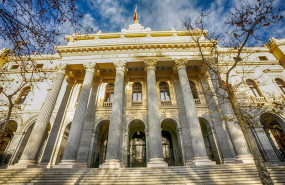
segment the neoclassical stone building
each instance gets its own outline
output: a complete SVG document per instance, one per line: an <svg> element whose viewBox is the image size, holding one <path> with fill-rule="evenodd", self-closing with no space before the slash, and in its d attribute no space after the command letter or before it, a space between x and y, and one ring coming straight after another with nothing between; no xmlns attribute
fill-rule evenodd
<svg viewBox="0 0 285 185"><path fill-rule="evenodd" d="M34 56L34 60L39 64L39 68L52 74L47 81L37 82L35 87L25 87L15 100L18 108L7 127L9 131L9 141L0 149L12 155L8 167L15 168L41 166L51 168L94 167L109 168L145 166L150 167L160 167L190 165L200 166L239 162L252 163L253 159L240 127L235 121L222 119L232 113L230 106L217 96L214 79L210 73L202 70L202 62L196 45L186 30L153 31L149 28L144 28L137 20L128 28L116 33L99 33L86 35L74 34L66 37L68 44L56 47L57 54L51 55ZM232 83L241 82L240 92L246 97L242 100L248 105L269 104L276 99L280 101L285 100L285 73L284 66L285 40L271 39L267 46L247 48L242 54L243 63L232 72ZM264 110L260 115L259 122L253 129L264 159L271 162L283 160L282 155L284 148L285 114L274 115ZM17 77L17 64L11 61L5 64L10 70L12 80ZM234 54L227 48L220 48L226 60L233 61ZM271 126L264 127L263 123L269 116L273 117ZM211 47L211 42L203 39L203 48ZM1 65L4 58L5 50L1 50ZM8 88L5 81L0 84L3 89ZM6 100L1 95L1 103L4 104ZM5 111L5 105L0 110Z"/></svg>

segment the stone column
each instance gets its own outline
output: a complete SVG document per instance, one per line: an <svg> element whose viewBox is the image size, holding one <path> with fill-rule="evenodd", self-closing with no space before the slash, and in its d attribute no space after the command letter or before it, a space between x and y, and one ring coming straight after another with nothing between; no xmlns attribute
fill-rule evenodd
<svg viewBox="0 0 285 185"><path fill-rule="evenodd" d="M106 158L105 162L101 165L100 164L100 168L117 168L121 167L120 162L120 154L119 156L120 148L120 137L122 133L121 132L121 127L123 120L123 109L124 91L125 93L124 86L124 74L126 61L115 61L114 64L116 68L116 77L115 81L114 98L112 102L112 109L111 113L109 130L108 137L107 149Z"/></svg>
<svg viewBox="0 0 285 185"><path fill-rule="evenodd" d="M47 130L48 124L49 122L61 88L65 75L66 70L65 72L66 65L64 64L59 64L58 67L58 71L55 78L50 90L49 91L45 100L42 108L33 128L33 129L29 138L27 144L19 161L15 166L17 169L17 167L21 168L25 168L31 165L31 166L35 166L37 164L36 160L37 154L40 148Z"/></svg>
<svg viewBox="0 0 285 185"><path fill-rule="evenodd" d="M190 132L190 136L192 141L192 145L194 157L192 163L196 166L211 165L215 165L216 163L208 158L204 141L199 121L197 114L196 107L190 87L189 81L186 70L187 59L180 59L175 61L178 72L179 79L182 91L183 98L186 112L187 121L189 126ZM189 160L187 163L190 162Z"/></svg>
<svg viewBox="0 0 285 185"><path fill-rule="evenodd" d="M88 164L88 156L92 154L89 152L92 134L92 131L95 119L96 100L96 96L98 87L100 80L101 79L96 79L93 85L87 110L86 116L83 129L82 131L80 143L77 156L76 162L81 164L79 165L86 168Z"/></svg>
<svg viewBox="0 0 285 185"><path fill-rule="evenodd" d="M159 119L159 113L157 95L156 79L155 72L157 60L147 60L145 61L144 62L146 67L147 75L147 84L148 106L148 122L149 128L148 126L149 143L148 141L149 147L148 146L149 152L149 162L147 163L147 167L167 167L168 165L163 159L162 143L161 128L160 122Z"/></svg>
<svg viewBox="0 0 285 185"><path fill-rule="evenodd" d="M89 62L85 64L84 64L86 71L82 87L77 106L75 112L71 127L66 146L63 157L61 163L54 167L59 168L72 168L75 166L77 154L80 142L81 135L84 123L87 106L87 105L89 98L91 87L92 86L95 67L96 62Z"/></svg>
<svg viewBox="0 0 285 185"><path fill-rule="evenodd" d="M43 166L50 167L51 163L54 153L55 148L60 131L61 126L66 110L72 89L74 83L74 79L70 78L67 78L66 80L68 84L67 84L65 92L59 108L55 119L54 123L50 132L50 135L47 142L43 156L41 161L41 165Z"/></svg>
<svg viewBox="0 0 285 185"><path fill-rule="evenodd" d="M184 156L185 158L184 163L185 165L187 161L192 161L193 157L194 157L193 152L192 143L190 142L191 140L189 130L189 126L187 122L186 112L183 98L181 86L179 82L179 80L173 82L175 86L178 106L179 115L179 119L181 127L181 135L182 137L184 142L182 143L184 144L183 147L185 152L183 153L185 154Z"/></svg>
<svg viewBox="0 0 285 185"><path fill-rule="evenodd" d="M225 91L220 88L219 89L219 85L216 74L209 70L211 80L218 99L219 105L220 105L223 116L227 118L226 123L233 145L234 148L237 156L236 155L236 159L237 161L241 161L244 163L254 163L254 161L249 149L247 143L240 127L235 116L229 101L230 100L228 100L222 97L228 97L225 95L227 95Z"/></svg>
<svg viewBox="0 0 285 185"><path fill-rule="evenodd" d="M216 97L214 95L212 88L208 82L208 75L205 75L204 79L201 79L201 82L203 90L209 109L211 113L211 117L213 120L215 130L217 134L216 134L220 148L222 153L223 163L230 163L235 162L235 154L233 146L230 137L226 128L226 122L221 119L222 117L220 112L217 106L218 104Z"/></svg>

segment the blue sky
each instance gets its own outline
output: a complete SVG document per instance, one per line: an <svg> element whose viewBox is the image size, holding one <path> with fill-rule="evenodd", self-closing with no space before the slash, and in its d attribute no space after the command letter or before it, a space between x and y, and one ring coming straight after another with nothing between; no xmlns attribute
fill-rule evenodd
<svg viewBox="0 0 285 185"><path fill-rule="evenodd" d="M214 31L220 33L224 33L227 29L224 24L224 22L229 14L229 10L236 4L237 4L251 0L241 0L237 1L227 0L213 0L209 1L205 0L82 0L78 5L79 9L85 13L82 21L83 25L87 25L92 26L95 32L102 29L102 32L119 32L123 28L128 28L128 25L133 23L133 15L136 4L138 8L139 21L144 27L149 27L153 30L170 30L172 27L176 29L183 29L181 21L187 17L197 18L197 12L202 9L209 12L209 16L207 22L209 32L210 31ZM266 42L268 38L272 37L279 38L285 38L285 21L283 20L279 24L268 27L263 33L264 37L262 42ZM283 7L281 14L285 17L285 0L275 0L275 7Z"/></svg>

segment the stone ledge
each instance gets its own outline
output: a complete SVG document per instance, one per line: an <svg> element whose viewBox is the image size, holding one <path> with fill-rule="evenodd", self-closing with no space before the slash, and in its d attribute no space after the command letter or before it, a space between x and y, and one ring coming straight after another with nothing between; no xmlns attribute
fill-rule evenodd
<svg viewBox="0 0 285 185"><path fill-rule="evenodd" d="M151 161L147 163L147 167L150 168L167 168L168 166L168 164L162 159L164 158L153 158L149 160Z"/></svg>
<svg viewBox="0 0 285 185"><path fill-rule="evenodd" d="M120 161L115 159L107 159L103 164L99 165L99 168L122 168Z"/></svg>

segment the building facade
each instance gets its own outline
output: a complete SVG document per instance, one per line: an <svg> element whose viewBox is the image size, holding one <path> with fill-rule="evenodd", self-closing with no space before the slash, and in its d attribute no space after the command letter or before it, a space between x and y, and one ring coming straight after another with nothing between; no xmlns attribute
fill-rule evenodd
<svg viewBox="0 0 285 185"><path fill-rule="evenodd" d="M203 68L201 57L197 46L186 30L153 31L149 28L144 28L137 20L127 28L115 33L77 34L66 36L68 45L56 47L57 54L36 56L32 58L38 63L42 71L51 74L48 80L33 83L33 87L27 86L20 92L15 100L17 110L13 111L11 120L7 126L9 140L2 145L1 150L11 154L9 167L14 168L19 167L40 166L56 168L89 167L114 168L125 167L160 167L189 165L194 166L241 162L246 163L253 163L253 159L239 124L233 119L223 119L232 114L231 107L219 98L213 75ZM247 48L242 53L243 62L231 74L231 84L240 83L240 93L246 106L270 105L276 100L283 103L285 99L285 72L284 67L285 39L271 39L267 46ZM262 108L258 117L259 122L252 128L264 159L270 162L277 162L284 159L284 150L285 116L284 112L276 114L269 113L268 109ZM1 64L9 68L11 79L17 79L17 64L12 61L5 63L7 50L1 50ZM228 48L220 48L225 61L233 61L234 53ZM6 112L5 98L1 95L1 111ZM202 47L209 48L213 44L204 38ZM4 80L0 86L5 90L10 88ZM271 118L269 126L265 123Z"/></svg>

